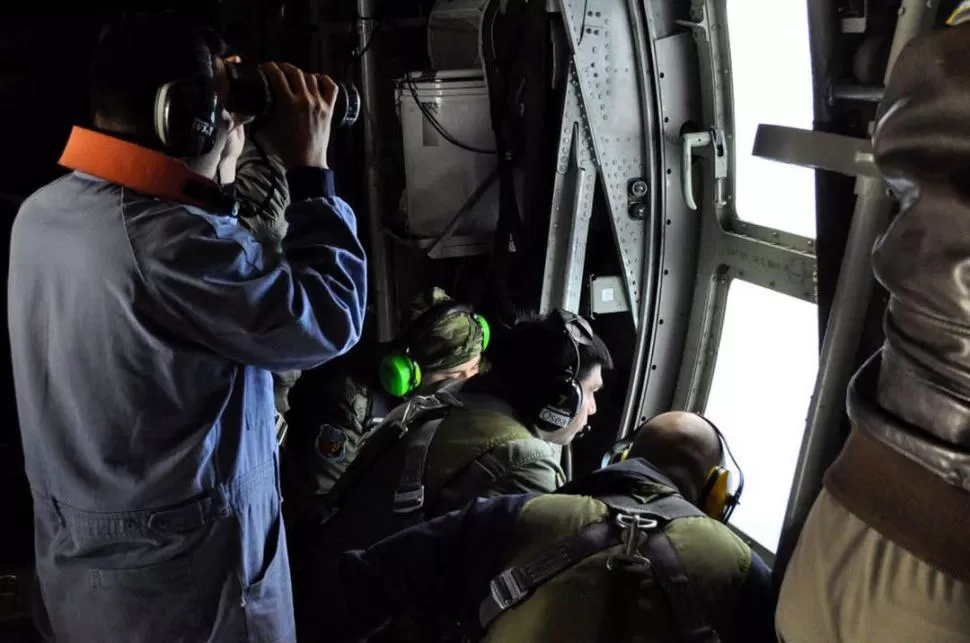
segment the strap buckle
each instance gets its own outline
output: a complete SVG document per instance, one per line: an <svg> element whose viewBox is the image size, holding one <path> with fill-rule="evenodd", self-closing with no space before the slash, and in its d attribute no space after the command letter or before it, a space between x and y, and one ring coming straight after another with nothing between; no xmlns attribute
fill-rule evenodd
<svg viewBox="0 0 970 643"><path fill-rule="evenodd" d="M608 571L620 568L627 570L642 569L649 567L650 561L639 553L639 548L643 540L645 533L658 527L658 521L638 514L629 514L619 513L615 519L615 524L623 529L623 551L608 558L606 564Z"/></svg>
<svg viewBox="0 0 970 643"><path fill-rule="evenodd" d="M277 412L275 415L275 433L278 446L282 447L286 439L288 432L288 425L283 414Z"/></svg>
<svg viewBox="0 0 970 643"><path fill-rule="evenodd" d="M501 573L500 575L491 581L490 585L491 597L502 612L517 604L526 597L527 593L520 585L514 573L514 569L510 568Z"/></svg>
<svg viewBox="0 0 970 643"><path fill-rule="evenodd" d="M515 568L508 568L490 582L488 597L479 605L479 623L482 629L487 629L492 622L508 609L516 605L526 598L529 593L517 576Z"/></svg>
<svg viewBox="0 0 970 643"><path fill-rule="evenodd" d="M425 488L423 484L420 484L415 487L409 488L401 488L395 492L393 503L393 510L395 514L409 514L422 508L424 504L425 494Z"/></svg>

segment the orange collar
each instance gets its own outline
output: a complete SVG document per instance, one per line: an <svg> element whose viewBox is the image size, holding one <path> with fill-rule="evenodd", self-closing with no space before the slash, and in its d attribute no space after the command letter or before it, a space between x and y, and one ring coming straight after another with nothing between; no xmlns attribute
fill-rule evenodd
<svg viewBox="0 0 970 643"><path fill-rule="evenodd" d="M227 199L217 183L194 172L182 161L153 150L105 134L75 126L59 161L59 165L111 182L152 197L211 210L223 210Z"/></svg>

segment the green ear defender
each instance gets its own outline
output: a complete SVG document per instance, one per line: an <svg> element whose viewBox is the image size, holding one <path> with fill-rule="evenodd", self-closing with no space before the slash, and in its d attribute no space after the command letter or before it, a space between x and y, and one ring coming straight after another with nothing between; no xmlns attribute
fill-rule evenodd
<svg viewBox="0 0 970 643"><path fill-rule="evenodd" d="M394 350L382 358L379 367L379 376L381 383L387 392L396 397L403 397L418 387L421 382L421 369L417 362L406 355Z"/></svg>
<svg viewBox="0 0 970 643"><path fill-rule="evenodd" d="M472 317L478 325L482 333L482 351L486 350L490 340L490 327L484 317L475 313L470 306L456 302L450 301L430 309L417 318L407 329L395 348L382 357L379 366L379 378L382 385L389 394L396 397L404 397L418 388L422 380L422 372L420 366L410 355L410 344L427 332L442 320L453 314L466 314Z"/></svg>
<svg viewBox="0 0 970 643"><path fill-rule="evenodd" d="M478 324L482 333L482 351L487 350L490 340L490 327L486 319L482 315L473 313L472 316Z"/></svg>

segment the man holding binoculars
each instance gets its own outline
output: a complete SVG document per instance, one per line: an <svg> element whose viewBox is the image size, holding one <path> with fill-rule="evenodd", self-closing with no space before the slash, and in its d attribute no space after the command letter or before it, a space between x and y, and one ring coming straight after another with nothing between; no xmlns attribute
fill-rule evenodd
<svg viewBox="0 0 970 643"><path fill-rule="evenodd" d="M23 205L12 230L8 312L19 417L34 508L39 630L59 642L295 641L285 536L281 518L271 372L311 368L349 350L359 340L366 303L366 262L352 209L336 195L326 155L338 89L330 79L283 64L260 66L272 102L262 126L265 138L285 165L290 200L282 256L268 250L238 223L236 202L225 193L217 175L240 153L238 125L257 113L229 115L247 85L227 72L222 41L202 26L172 14L130 16L104 30L94 53L90 84L94 129L75 128L59 163L74 171L35 192Z"/></svg>

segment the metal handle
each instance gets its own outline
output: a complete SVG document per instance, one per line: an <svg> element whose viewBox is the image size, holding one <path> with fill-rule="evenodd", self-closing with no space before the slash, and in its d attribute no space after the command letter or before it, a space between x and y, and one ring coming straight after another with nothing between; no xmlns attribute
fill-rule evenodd
<svg viewBox="0 0 970 643"><path fill-rule="evenodd" d="M694 148L711 145L713 149L713 170L715 202L719 206L726 205L727 200L724 195L728 173L726 151L723 134L720 130L711 130L706 132L684 133L682 140L683 149L682 158L682 182L685 204L692 210L699 210L694 198L691 165Z"/></svg>
<svg viewBox="0 0 970 643"><path fill-rule="evenodd" d="M708 145L712 143L712 137L710 132L685 133L682 138L682 170L681 174L682 186L685 203L689 209L696 211L698 207L694 197L693 191L692 168L693 148Z"/></svg>

